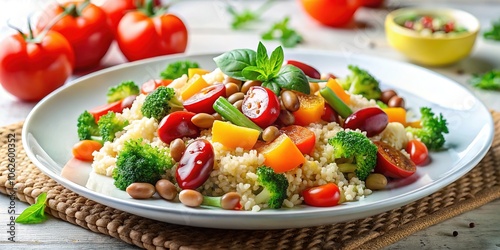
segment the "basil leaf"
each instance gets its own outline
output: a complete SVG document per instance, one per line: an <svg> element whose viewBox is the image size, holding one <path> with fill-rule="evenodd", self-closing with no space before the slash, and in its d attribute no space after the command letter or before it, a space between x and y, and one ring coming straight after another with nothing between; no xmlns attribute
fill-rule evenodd
<svg viewBox="0 0 500 250"><path fill-rule="evenodd" d="M266 72L262 69L256 66L249 66L245 68L244 68L241 73L242 73L243 77L248 80L258 80L260 81L263 80L261 79L266 77Z"/></svg>
<svg viewBox="0 0 500 250"><path fill-rule="evenodd" d="M281 69L279 73L276 77L271 80L278 84L282 88L290 90L295 90L306 94L310 94L310 89L308 80L306 76L303 71L296 67L292 65L284 65Z"/></svg>
<svg viewBox="0 0 500 250"><path fill-rule="evenodd" d="M42 192L36 199L36 203L30 206L23 211L15 221L16 222L22 224L35 224L40 223L46 220L48 218L45 214L46 201L47 197L47 193L46 192Z"/></svg>
<svg viewBox="0 0 500 250"><path fill-rule="evenodd" d="M275 77L279 72L282 66L284 59L284 55L283 48L280 46L278 46L272 53L270 58L269 61L270 68L268 69L269 71L269 78Z"/></svg>
<svg viewBox="0 0 500 250"><path fill-rule="evenodd" d="M261 85L261 86L269 89L274 92L277 96L279 96L281 91L281 88L278 83L277 83L272 79L269 81L263 82Z"/></svg>
<svg viewBox="0 0 500 250"><path fill-rule="evenodd" d="M267 50L264 45L260 42L259 42L257 50L256 66L261 69L264 69L266 72L267 70L268 62L269 60L267 52Z"/></svg>
<svg viewBox="0 0 500 250"><path fill-rule="evenodd" d="M252 50L248 49L238 49L226 52L214 58L216 65L220 68L222 72L231 77L240 80L246 80L242 73L243 69L249 66L256 66L256 52Z"/></svg>

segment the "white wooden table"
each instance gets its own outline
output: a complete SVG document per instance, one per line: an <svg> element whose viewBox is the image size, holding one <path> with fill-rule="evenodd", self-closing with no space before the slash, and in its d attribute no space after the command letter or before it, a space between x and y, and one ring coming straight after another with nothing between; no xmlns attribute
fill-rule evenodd
<svg viewBox="0 0 500 250"><path fill-rule="evenodd" d="M298 48L317 49L345 52L346 56L353 54L365 54L405 61L404 57L389 47L384 36L383 21L388 9L361 9L356 14L356 20L368 24L367 28L339 29L329 29L318 25L303 13L296 1L278 1L264 15L260 25L254 25L251 30L232 32L229 27L229 17L224 10L224 1L199 1L182 1L170 10L183 18L189 27L190 39L187 53L219 52L240 47L255 48L260 38L260 33L274 22L289 14L292 24L304 37L306 41ZM496 200L482 207L416 233L386 248L389 249L416 248L429 249L500 249L500 200ZM108 236L97 234L79 227L57 219L49 219L46 223L35 225L16 225L16 243L8 242L7 225L9 221L7 210L10 202L7 196L0 195L0 249L135 249L135 247ZM500 68L500 43L487 42L479 37L472 56L452 66L431 69L459 82L468 88L491 109L500 111L500 93L476 90L467 85L471 73L482 72L493 67ZM451 7L465 10L478 17L484 30L492 20L500 18L500 0L465 1L388 1L387 6L396 7L406 4L415 4ZM10 18L12 23L18 25L25 23L24 17L35 11L39 11L43 1L27 0L1 0L0 5L0 39L13 32L5 27L5 20ZM23 120L33 107L34 103L21 103L8 94L0 86L0 126ZM125 62L119 51L115 44L103 60L102 67L107 67ZM235 1L240 5L244 4L255 7L259 5L260 1ZM28 206L18 201L15 206L18 214ZM278 46L277 42L268 42L269 46ZM473 221L476 225L473 229L467 226ZM453 231L459 231L457 238L452 236Z"/></svg>

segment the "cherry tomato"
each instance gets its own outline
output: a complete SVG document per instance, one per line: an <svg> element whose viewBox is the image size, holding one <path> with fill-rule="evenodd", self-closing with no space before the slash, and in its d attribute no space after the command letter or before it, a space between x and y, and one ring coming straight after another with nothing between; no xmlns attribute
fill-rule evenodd
<svg viewBox="0 0 500 250"><path fill-rule="evenodd" d="M146 1L144 0L139 1L135 0L106 0L102 1L96 1L95 4L103 10L106 14L108 18L108 22L112 30L116 35L117 28L120 20L127 12L138 9L144 5ZM160 6L161 2L160 0L154 0L153 2L154 6Z"/></svg>
<svg viewBox="0 0 500 250"><path fill-rule="evenodd" d="M201 90L200 92L194 95L188 99L183 103L185 109L192 112L197 113L206 113L210 114L214 113L213 105L218 98L225 95L226 92L226 88L224 84L215 84Z"/></svg>
<svg viewBox="0 0 500 250"><path fill-rule="evenodd" d="M305 75L306 75L311 78L318 79L322 78L320 72L313 67L305 63L299 61L293 60L288 60L284 63L287 64L293 65L295 66L303 71Z"/></svg>
<svg viewBox="0 0 500 250"><path fill-rule="evenodd" d="M91 162L93 161L93 157L92 153L101 149L103 145L99 142L91 140L83 140L78 142L73 146L72 151L73 156L77 159L84 161Z"/></svg>
<svg viewBox="0 0 500 250"><path fill-rule="evenodd" d="M174 80L168 79L152 79L146 82L141 85L141 93L146 95L158 88L158 87L163 86L167 86Z"/></svg>
<svg viewBox="0 0 500 250"><path fill-rule="evenodd" d="M433 27L433 18L430 16L425 16L421 18L421 22L424 28L425 28L429 29L434 30Z"/></svg>
<svg viewBox="0 0 500 250"><path fill-rule="evenodd" d="M210 142L204 139L196 139L188 145L180 161L176 170L176 179L180 188L185 189L195 189L201 186L208 178L213 169L214 163L214 152L213 147Z"/></svg>
<svg viewBox="0 0 500 250"><path fill-rule="evenodd" d="M417 165L425 164L428 160L428 150L425 144L418 140L414 139L409 141L406 147L406 151L410 154L410 159Z"/></svg>
<svg viewBox="0 0 500 250"><path fill-rule="evenodd" d="M120 49L126 58L131 61L163 55L184 52L187 46L188 34L187 29L183 21L175 15L171 14L156 14L152 5L146 5L147 9L128 12L123 17L119 23L116 38Z"/></svg>
<svg viewBox="0 0 500 250"><path fill-rule="evenodd" d="M123 111L122 100L120 100L115 102L102 105L95 107L88 111L94 116L95 121L98 122L101 116L105 115L109 112L111 111L112 112L119 113Z"/></svg>
<svg viewBox="0 0 500 250"><path fill-rule="evenodd" d="M242 113L250 119L260 127L264 128L274 123L278 117L280 113L280 106L279 101L276 95L269 89L264 87L258 86L254 86L249 89L244 98L242 105Z"/></svg>
<svg viewBox="0 0 500 250"><path fill-rule="evenodd" d="M44 11L44 15L41 16L37 23L37 29L40 31L47 27L55 19L60 18L50 29L59 32L68 40L72 47L75 55L75 69L83 69L97 66L108 50L113 40L113 35L111 29L108 24L105 12L93 4L85 1L68 1L61 5L49 5L48 9ZM64 12L69 13L61 18L59 17Z"/></svg>
<svg viewBox="0 0 500 250"><path fill-rule="evenodd" d="M306 189L301 193L304 199L305 204L312 206L319 207L329 207L338 205L341 197L340 191L337 185L333 183L328 183L323 185Z"/></svg>
<svg viewBox="0 0 500 250"><path fill-rule="evenodd" d="M388 124L388 117L386 113L377 107L369 107L367 108L363 108L353 113L346 118L344 122L344 128L355 129L359 129L362 131L366 131L366 136L371 137L378 134L384 130Z"/></svg>
<svg viewBox="0 0 500 250"><path fill-rule="evenodd" d="M340 120L338 115L336 111L329 105L325 104L324 107L324 112L322 116L321 115L321 119L327 122L335 122L339 124L340 124Z"/></svg>
<svg viewBox="0 0 500 250"><path fill-rule="evenodd" d="M377 164L375 168L375 172L380 173L387 177L398 178L404 178L410 176L415 173L416 167L414 163L400 151L388 144L380 141L374 141L374 144L378 147L377 154Z"/></svg>
<svg viewBox="0 0 500 250"><path fill-rule="evenodd" d="M308 15L320 23L327 26L337 27L344 26L349 23L352 19L354 14L358 8L362 5L362 0L300 0L303 8Z"/></svg>
<svg viewBox="0 0 500 250"><path fill-rule="evenodd" d="M303 154L311 154L314 148L316 142L316 138L314 132L302 126L296 125L289 125L280 129L280 132L286 134L293 142L301 152Z"/></svg>
<svg viewBox="0 0 500 250"><path fill-rule="evenodd" d="M195 113L184 111L175 111L164 117L159 124L158 133L159 138L165 143L168 144L175 139L180 138L187 137L194 138L198 137L200 133L199 128L192 123L191 119L195 114Z"/></svg>
<svg viewBox="0 0 500 250"><path fill-rule="evenodd" d="M74 55L70 44L63 36L56 32L49 31L44 37L38 36L36 39L29 34L17 34L6 37L0 42L0 82L5 90L23 101L38 101L54 90L63 85L71 74L74 66Z"/></svg>

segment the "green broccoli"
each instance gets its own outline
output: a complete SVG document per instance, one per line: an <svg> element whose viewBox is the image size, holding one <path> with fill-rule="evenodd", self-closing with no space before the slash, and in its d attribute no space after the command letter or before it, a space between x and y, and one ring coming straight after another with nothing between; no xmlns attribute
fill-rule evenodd
<svg viewBox="0 0 500 250"><path fill-rule="evenodd" d="M199 68L199 64L196 62L187 60L185 61L178 61L168 64L166 68L163 72L160 73L160 76L164 79L175 79L180 77L185 74L188 74L188 69L191 68Z"/></svg>
<svg viewBox="0 0 500 250"><path fill-rule="evenodd" d="M115 86L109 88L107 94L107 102L110 103L118 101L132 95L137 95L141 92L140 91L139 87L132 81L125 81Z"/></svg>
<svg viewBox="0 0 500 250"><path fill-rule="evenodd" d="M277 209L281 208L283 203L287 196L287 191L289 183L284 174L276 174L273 169L266 166L262 166L258 167L256 173L258 177L257 181L263 188L261 192L256 196L255 201L257 204L267 202L269 208Z"/></svg>
<svg viewBox="0 0 500 250"><path fill-rule="evenodd" d="M381 91L378 80L377 80L365 70L361 69L358 67L353 65L349 65L347 69L351 70L351 74L346 77L341 83L342 87L349 92L353 94L359 94L363 96L368 99L379 99L381 96Z"/></svg>
<svg viewBox="0 0 500 250"><path fill-rule="evenodd" d="M377 146L372 143L366 136L361 133L353 131L340 131L333 137L328 140L329 144L334 147L334 153L333 157L336 159L343 158L352 159L354 164L356 164L356 168L354 171L357 177L361 180L365 180L375 167L377 160Z"/></svg>
<svg viewBox="0 0 500 250"><path fill-rule="evenodd" d="M116 165L112 175L114 180L114 185L121 190L125 190L129 185L135 182L144 182L154 184L161 179L163 174L174 165L174 161L171 158L167 150L153 147L149 144L143 142L142 138L133 140L130 140L125 143L122 150L118 153Z"/></svg>
<svg viewBox="0 0 500 250"><path fill-rule="evenodd" d="M432 112L431 108L425 107L420 108L421 117L420 122L421 128L408 127L405 129L414 136L418 138L426 145L428 149L433 150L438 150L443 146L445 142L444 133L448 133L447 121L444 118L442 114L440 114L437 116Z"/></svg>
<svg viewBox="0 0 500 250"><path fill-rule="evenodd" d="M91 113L86 110L78 117L77 124L77 129L79 140L89 140L93 138L93 137L100 136L100 134L99 129L94 117Z"/></svg>
<svg viewBox="0 0 500 250"><path fill-rule="evenodd" d="M117 118L116 113L110 111L105 115L101 116L97 124L99 129L100 134L102 138L102 141L113 141L117 132L122 131L124 127L128 125L130 123L126 120Z"/></svg>
<svg viewBox="0 0 500 250"><path fill-rule="evenodd" d="M141 108L143 115L149 118L153 117L154 118L159 121L164 117L171 112L184 109L182 104L175 95L175 92L173 88L162 86L160 86L151 93L147 95Z"/></svg>

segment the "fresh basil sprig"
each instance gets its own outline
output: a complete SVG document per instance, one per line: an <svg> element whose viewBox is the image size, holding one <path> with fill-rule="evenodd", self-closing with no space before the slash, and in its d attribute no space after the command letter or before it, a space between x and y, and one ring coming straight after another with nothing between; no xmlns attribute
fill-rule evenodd
<svg viewBox="0 0 500 250"><path fill-rule="evenodd" d="M284 59L283 47L279 46L272 52L269 58L267 50L260 41L256 51L245 49L238 49L227 52L213 59L222 72L231 77L240 80L256 80L262 82L262 86L270 89L279 96L282 88L284 89L295 90L306 94L310 93L309 83L306 75L298 68L292 65L286 65L282 66Z"/></svg>
<svg viewBox="0 0 500 250"><path fill-rule="evenodd" d="M45 214L45 210L47 197L47 193L46 192L42 192L36 199L36 203L30 206L23 211L15 221L16 222L22 224L37 224L43 222L48 218Z"/></svg>
<svg viewBox="0 0 500 250"><path fill-rule="evenodd" d="M289 26L289 17L285 17L283 20L276 23L267 31L261 35L261 38L265 40L279 40L284 47L291 48L295 46L303 41L303 37L294 29Z"/></svg>

